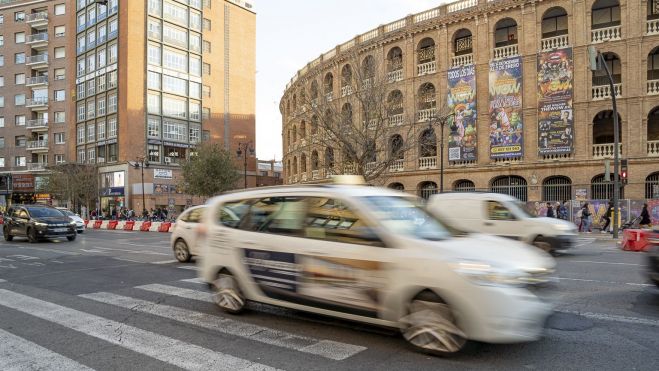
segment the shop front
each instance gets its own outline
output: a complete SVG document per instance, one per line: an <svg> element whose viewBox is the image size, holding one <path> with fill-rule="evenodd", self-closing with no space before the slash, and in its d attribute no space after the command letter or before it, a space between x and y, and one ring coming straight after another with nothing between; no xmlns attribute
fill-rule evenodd
<svg viewBox="0 0 659 371"><path fill-rule="evenodd" d="M34 175L30 174L13 174L11 178L11 204L33 204L37 201L35 193L35 179Z"/></svg>
<svg viewBox="0 0 659 371"><path fill-rule="evenodd" d="M113 171L113 172L100 173L101 178L100 199L100 205L101 212L111 214L111 210L127 206L126 205L125 184L125 171Z"/></svg>

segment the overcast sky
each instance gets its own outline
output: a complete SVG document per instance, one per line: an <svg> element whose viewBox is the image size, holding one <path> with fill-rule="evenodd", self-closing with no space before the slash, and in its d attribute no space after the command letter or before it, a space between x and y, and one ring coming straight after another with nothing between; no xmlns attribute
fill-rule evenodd
<svg viewBox="0 0 659 371"><path fill-rule="evenodd" d="M257 15L256 108L256 149L258 159L282 159L281 126L281 117L278 106L286 84L297 71L309 62L337 45L378 26L402 18L411 13L417 13L450 1L442 0L254 0Z"/></svg>

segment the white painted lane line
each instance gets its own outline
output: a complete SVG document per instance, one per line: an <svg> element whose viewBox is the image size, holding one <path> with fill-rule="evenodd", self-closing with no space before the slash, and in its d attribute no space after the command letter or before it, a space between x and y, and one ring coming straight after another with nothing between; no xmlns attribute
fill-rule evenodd
<svg viewBox="0 0 659 371"><path fill-rule="evenodd" d="M180 297L193 300L201 301L213 303L211 293L188 289L165 285L157 284L148 284L150 285L136 286L135 288L148 291L174 296Z"/></svg>
<svg viewBox="0 0 659 371"><path fill-rule="evenodd" d="M86 370L93 370L71 359L57 353L51 351L46 348L15 335L0 329L0 369L7 371L32 370L43 370L47 369L56 370Z"/></svg>
<svg viewBox="0 0 659 371"><path fill-rule="evenodd" d="M158 252L139 250L120 249L114 248L99 247L95 246L94 248L97 249L111 251L116 251L130 253L134 254L155 255L169 256L172 254Z"/></svg>
<svg viewBox="0 0 659 371"><path fill-rule="evenodd" d="M5 279L0 279L0 283L8 282L5 280Z"/></svg>
<svg viewBox="0 0 659 371"><path fill-rule="evenodd" d="M136 263L145 263L140 261L128 259L124 258L113 257L112 259L122 261L124 261Z"/></svg>
<svg viewBox="0 0 659 371"><path fill-rule="evenodd" d="M206 282L200 278L193 278L191 279L183 279L179 281L184 282L199 284L206 284Z"/></svg>
<svg viewBox="0 0 659 371"><path fill-rule="evenodd" d="M644 287L647 286L654 286L653 284L639 283L626 283L610 281L599 280L585 279L574 278L554 277L550 277L550 278L559 280L570 281L588 282L608 284L621 285L642 286Z"/></svg>
<svg viewBox="0 0 659 371"><path fill-rule="evenodd" d="M205 348L118 322L13 292L8 290L0 289L0 305L61 325L68 328L130 350L188 370L273 370L271 367Z"/></svg>
<svg viewBox="0 0 659 371"><path fill-rule="evenodd" d="M646 325L659 327L659 320L656 320L644 318L631 317L598 313L588 312L584 312L565 310L556 310L556 312L566 313L579 315L591 319L608 321L624 323L628 323Z"/></svg>
<svg viewBox="0 0 659 371"><path fill-rule="evenodd" d="M194 270L198 270L198 267L197 266L189 265L185 265L187 266L182 266L176 267L180 269Z"/></svg>
<svg viewBox="0 0 659 371"><path fill-rule="evenodd" d="M366 349L365 347L349 344L294 335L289 333L207 314L199 312L127 297L105 292L80 295L82 297L108 304L114 305L131 310L154 315L227 334L252 340L271 345L317 355L334 360L344 360Z"/></svg>
<svg viewBox="0 0 659 371"><path fill-rule="evenodd" d="M613 262L593 261L568 261L566 262L575 263L581 263L596 264L615 265L635 266L645 266L644 264L628 263Z"/></svg>
<svg viewBox="0 0 659 371"><path fill-rule="evenodd" d="M163 261L151 262L151 264L168 264L175 263L178 261L176 260L165 260Z"/></svg>

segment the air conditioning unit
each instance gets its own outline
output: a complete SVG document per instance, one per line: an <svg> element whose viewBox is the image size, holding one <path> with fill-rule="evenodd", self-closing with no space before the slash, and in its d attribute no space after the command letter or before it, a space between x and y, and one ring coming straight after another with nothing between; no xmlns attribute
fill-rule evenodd
<svg viewBox="0 0 659 371"><path fill-rule="evenodd" d="M164 162L167 164L171 163L171 157L164 157Z"/></svg>

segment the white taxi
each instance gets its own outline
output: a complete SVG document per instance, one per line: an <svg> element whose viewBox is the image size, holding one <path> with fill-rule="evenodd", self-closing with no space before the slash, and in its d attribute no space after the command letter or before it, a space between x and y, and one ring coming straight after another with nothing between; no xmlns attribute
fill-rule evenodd
<svg viewBox="0 0 659 371"><path fill-rule="evenodd" d="M200 229L200 275L213 291L215 304L229 313L240 313L248 300L400 329L405 339L420 350L439 355L448 355L461 351L470 340L497 343L523 342L538 339L552 307L528 289L534 284L545 281L556 264L548 254L522 243L485 235L453 236L440 222L425 211L416 197L381 188L360 186L319 185L266 188L245 191L219 196L208 201L206 216Z"/></svg>

